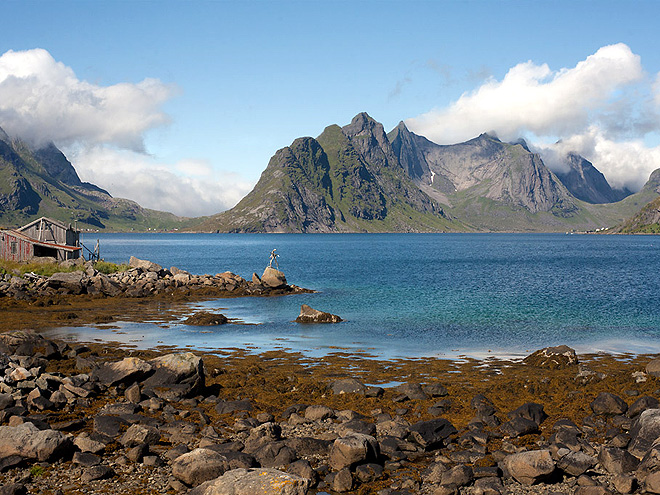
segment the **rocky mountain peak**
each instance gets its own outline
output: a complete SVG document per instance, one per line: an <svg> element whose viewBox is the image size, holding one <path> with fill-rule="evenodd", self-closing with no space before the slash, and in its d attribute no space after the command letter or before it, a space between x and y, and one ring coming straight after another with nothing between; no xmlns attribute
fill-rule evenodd
<svg viewBox="0 0 660 495"><path fill-rule="evenodd" d="M0 127L0 141L3 141L8 144L10 143L10 139L9 137L4 130Z"/></svg>
<svg viewBox="0 0 660 495"><path fill-rule="evenodd" d="M592 163L574 152L569 152L564 161L568 168L567 172L557 171L556 175L564 185L573 195L579 199L592 204L599 204L616 202L631 194L627 191L613 190L602 173L595 168Z"/></svg>

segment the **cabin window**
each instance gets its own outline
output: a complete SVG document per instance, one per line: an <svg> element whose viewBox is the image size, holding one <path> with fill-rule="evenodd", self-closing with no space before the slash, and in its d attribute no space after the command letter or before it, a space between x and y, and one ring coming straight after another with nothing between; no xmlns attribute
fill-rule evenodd
<svg viewBox="0 0 660 495"><path fill-rule="evenodd" d="M17 254L17 243L16 241L12 241L10 246L11 254Z"/></svg>

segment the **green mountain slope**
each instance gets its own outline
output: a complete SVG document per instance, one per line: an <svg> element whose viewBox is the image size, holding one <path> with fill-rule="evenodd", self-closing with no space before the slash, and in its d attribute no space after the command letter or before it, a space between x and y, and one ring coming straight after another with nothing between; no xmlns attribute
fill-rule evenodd
<svg viewBox="0 0 660 495"><path fill-rule="evenodd" d="M47 216L68 223L76 223L80 229L135 230L185 228L194 224L193 220L178 217L173 214L146 209L131 200L113 198L109 193L94 185L82 182L71 164L61 152L52 144L38 150L33 149L22 141L9 139L5 132L0 132L0 224L4 227L18 227L42 216Z"/></svg>
<svg viewBox="0 0 660 495"><path fill-rule="evenodd" d="M657 196L660 192L660 169L656 169L651 175L649 180L640 193L644 193L644 195L639 195L637 202L631 204L630 207L636 207L647 198L655 196L655 198L645 204L642 208L629 218L622 223L616 230L623 233L651 233L660 234L660 196Z"/></svg>

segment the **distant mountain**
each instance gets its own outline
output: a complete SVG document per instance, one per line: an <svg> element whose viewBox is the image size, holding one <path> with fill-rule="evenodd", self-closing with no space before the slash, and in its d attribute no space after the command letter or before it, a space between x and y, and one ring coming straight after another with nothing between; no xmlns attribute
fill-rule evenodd
<svg viewBox="0 0 660 495"><path fill-rule="evenodd" d="M628 189L618 190L612 189L603 174L594 167L591 162L574 153L569 153L564 162L569 168L567 172L555 172L558 178L575 197L588 203L595 204L611 203L619 201L632 194Z"/></svg>
<svg viewBox="0 0 660 495"><path fill-rule="evenodd" d="M44 215L69 223L77 222L79 228L130 230L163 229L188 226L191 221L171 214L147 209L130 200L114 198L106 191L92 184L81 181L73 166L56 146L51 143L40 149L34 149L21 140L13 140L0 128L0 225L7 227L18 227Z"/></svg>
<svg viewBox="0 0 660 495"><path fill-rule="evenodd" d="M506 144L493 136L484 134L466 142L453 145L438 145L409 131L403 122L386 135L382 125L361 112L346 126L331 125L317 138L305 137L276 152L253 190L235 208L209 218L199 226L198 230L228 232L375 232L478 231L549 231L590 230L619 223L657 195L647 189L616 203L611 203L627 193L613 191L599 172L585 160L576 155L571 155L573 174L565 176L566 185L546 167L539 155L531 152L524 140ZM571 191L578 192L583 199L578 199Z"/></svg>
<svg viewBox="0 0 660 495"><path fill-rule="evenodd" d="M461 224L450 219L441 206L418 188L403 168L394 152L381 124L373 120L365 113L361 113L343 128L332 124L317 138L306 137L297 139L289 146L276 152L253 190L232 209L210 218L199 226L199 230L216 230L226 232L338 232L391 231L402 232L452 230L463 229Z"/></svg>
<svg viewBox="0 0 660 495"><path fill-rule="evenodd" d="M653 200L648 203L638 212L633 216L624 222L617 230L624 233L651 233L660 234L660 195ZM644 189L654 191L660 194L660 169L656 169L652 174Z"/></svg>

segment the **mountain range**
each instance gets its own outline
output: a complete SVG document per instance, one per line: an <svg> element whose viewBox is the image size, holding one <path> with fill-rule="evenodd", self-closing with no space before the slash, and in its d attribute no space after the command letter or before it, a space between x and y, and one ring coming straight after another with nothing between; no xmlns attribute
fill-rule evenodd
<svg viewBox="0 0 660 495"><path fill-rule="evenodd" d="M347 126L330 125L316 138L298 138L290 146L277 150L252 191L232 209L206 219L196 228L207 231L232 232L336 232L545 231L592 230L618 225L660 194L660 174L654 174L642 190L634 194L629 191L612 189L603 175L590 162L576 154L568 154L563 165L564 172L556 174L549 170L539 155L532 152L523 140L512 143L504 142L486 133L466 142L452 145L439 145L409 131L403 122L386 135L382 125L361 112Z"/></svg>
<svg viewBox="0 0 660 495"><path fill-rule="evenodd" d="M68 223L76 223L80 229L129 230L166 229L189 226L190 220L172 214L146 209L134 201L112 197L108 192L92 184L81 181L74 167L59 149L52 143L36 148L19 139L12 139L0 128L0 220L3 226L17 227L44 215Z"/></svg>
<svg viewBox="0 0 660 495"><path fill-rule="evenodd" d="M660 194L660 169L654 172L645 186L638 193L611 188L606 179L591 163L577 154L568 153L559 172L551 172L538 154L532 152L523 139L508 144L487 133L465 142L451 145L438 145L410 131L402 122L387 134L382 124L361 112L347 126L329 125L318 138L302 137L275 153L252 191L232 209L214 216L190 219L144 208L134 201L112 197L108 192L95 185L81 181L73 165L54 144L34 148L21 139L12 139L0 128L0 223L4 226L18 226L43 216L77 224L80 229L124 230L173 229L214 232L479 232L487 231L540 232L585 231L617 226L614 230L653 232L658 224L658 198Z"/></svg>

